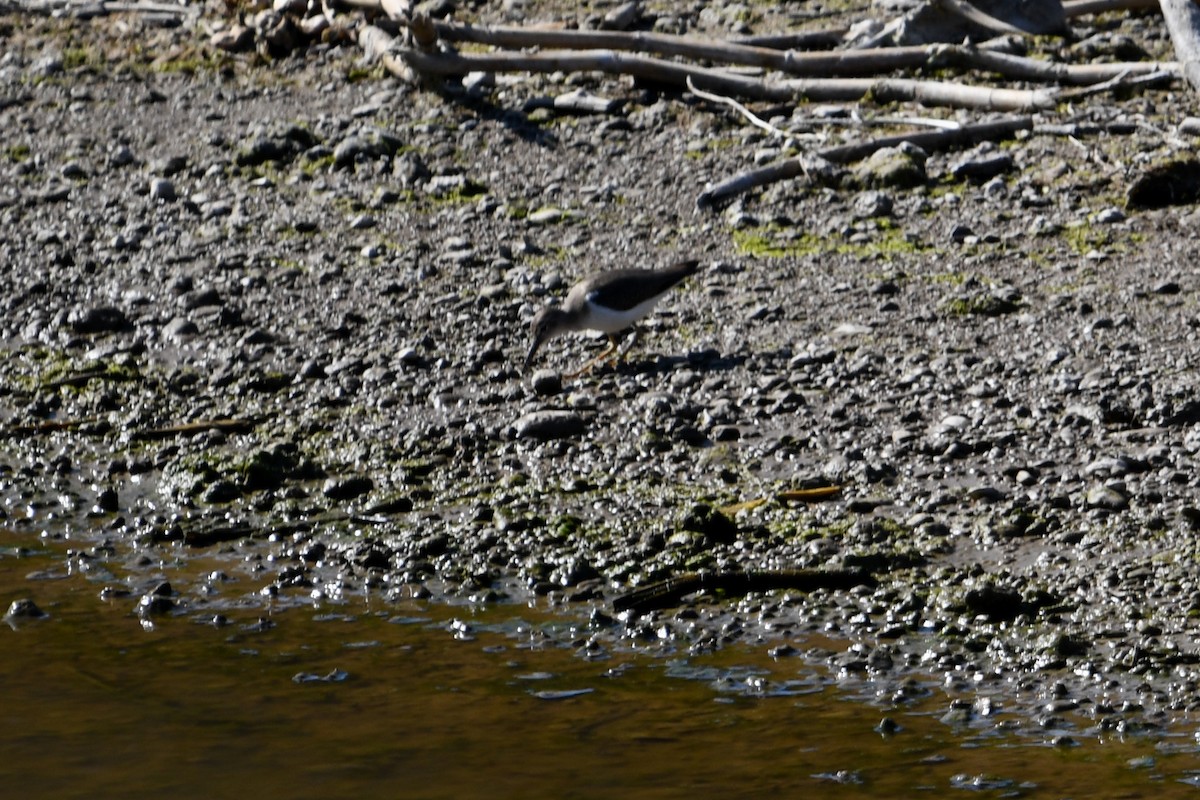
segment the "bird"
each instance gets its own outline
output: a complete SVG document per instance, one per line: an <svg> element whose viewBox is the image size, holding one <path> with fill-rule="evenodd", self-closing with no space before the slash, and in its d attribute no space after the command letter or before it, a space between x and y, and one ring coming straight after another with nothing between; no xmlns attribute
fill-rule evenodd
<svg viewBox="0 0 1200 800"><path fill-rule="evenodd" d="M606 350L579 369L563 377L576 378L617 352L618 340L614 335L631 327L636 322L649 314L666 293L698 270L699 260L688 259L661 269L621 269L602 272L588 276L573 286L560 306L550 306L537 313L531 324L532 343L525 360L526 369L530 366L540 347L550 339L572 331L593 330L607 334L609 345Z"/></svg>

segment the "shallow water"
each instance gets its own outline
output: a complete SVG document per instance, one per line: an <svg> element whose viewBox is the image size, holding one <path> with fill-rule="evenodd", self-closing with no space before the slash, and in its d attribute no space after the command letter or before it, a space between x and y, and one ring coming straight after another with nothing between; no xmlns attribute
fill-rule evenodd
<svg viewBox="0 0 1200 800"><path fill-rule="evenodd" d="M840 688L834 679L799 659L770 659L763 648L737 648L699 657L656 654L651 644L589 660L539 634L573 624L561 615L513 605L447 607L416 602L373 604L356 599L337 606L276 608L261 625L261 609L248 604L224 625L203 624L212 614L159 615L146 624L133 613L136 597L99 599L107 568L84 574L64 565L68 543L0 532L0 603L29 596L50 616L0 630L0 674L4 675L0 722L0 786L20 787L20 797L141 797L157 791L174 798L236 796L329 797L759 797L763 796L884 797L969 793L1000 797L1196 797L1200 762L1191 736L1105 740L1082 737L1075 746L1048 746L1043 739L986 728L960 729L939 721L950 699L935 690L926 701L886 712L902 729L889 737L875 731L885 711ZM201 558L186 569L206 569Z"/></svg>

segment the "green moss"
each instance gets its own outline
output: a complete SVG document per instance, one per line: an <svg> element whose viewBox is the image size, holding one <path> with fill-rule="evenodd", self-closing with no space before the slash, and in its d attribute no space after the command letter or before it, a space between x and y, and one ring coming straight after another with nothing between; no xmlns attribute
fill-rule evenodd
<svg viewBox="0 0 1200 800"><path fill-rule="evenodd" d="M736 248L741 253L762 258L791 258L820 255L835 254L867 258L873 257L888 260L896 256L925 253L937 250L920 242L907 239L899 228L887 220L881 220L866 241L850 242L837 238L809 233L797 233L793 230L773 225L750 228L735 229L731 233Z"/></svg>
<svg viewBox="0 0 1200 800"><path fill-rule="evenodd" d="M67 71L87 66L96 67L104 67L106 60L103 55L91 47L68 47L63 50L62 58L63 68Z"/></svg>
<svg viewBox="0 0 1200 800"><path fill-rule="evenodd" d="M29 159L31 155L31 149L27 144L19 143L8 147L5 154L9 161L16 163L20 163Z"/></svg>
<svg viewBox="0 0 1200 800"><path fill-rule="evenodd" d="M483 196L488 193L488 188L483 184L473 179L467 178L462 185L454 187L446 192L433 196L434 205L451 205L475 203Z"/></svg>
<svg viewBox="0 0 1200 800"><path fill-rule="evenodd" d="M382 77L382 67L367 67L355 66L348 69L346 76L347 83L356 83L375 78Z"/></svg>
<svg viewBox="0 0 1200 800"><path fill-rule="evenodd" d="M1019 310L1022 304L989 294L980 294L975 296L951 298L942 304L942 309L945 313L955 316L998 316Z"/></svg>

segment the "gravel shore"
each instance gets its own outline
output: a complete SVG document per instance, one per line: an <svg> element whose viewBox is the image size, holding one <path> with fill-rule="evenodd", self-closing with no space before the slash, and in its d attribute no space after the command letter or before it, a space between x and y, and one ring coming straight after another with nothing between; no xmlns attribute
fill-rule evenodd
<svg viewBox="0 0 1200 800"><path fill-rule="evenodd" d="M1061 107L1043 121L1079 125L1079 137L1033 135L967 152L921 154L922 181L903 189L849 170L834 188L787 181L714 212L694 208L705 185L829 136L865 136L863 129L820 129L781 143L719 104L601 76L502 76L447 97L395 83L350 44L318 45L278 61L213 54L198 25L149 29L134 16L75 20L16 14L0 18L0 249L6 274L0 333L0 510L9 526L85 538L87 558L117 559L133 571L145 554L223 552L242 558L236 590L207 575L174 587L176 612L208 614L224 592L337 599L367 591L492 600L543 596L592 622L579 647L606 648L642 638L685 650L760 639L775 647L817 632L852 645L825 658L846 673L900 686L915 674L995 695L1053 727L1064 714L1105 728L1178 724L1200 699L1197 460L1197 220L1193 205L1129 211L1124 196L1139 173L1193 147L1181 125L1193 100L1182 85ZM539 354L537 376L521 367L533 314L591 271L699 258L701 271L664 300L620 366L561 382L601 346L587 335L555 340ZM689 598L678 607L617 619L612 597L683 573L804 568L869 570L877 588ZM1138 16L1076 33L1127 34L1159 56L1169 55L1160 19ZM540 100L578 88L623 101L615 114L560 114ZM839 495L819 504L778 499L782 490L840 485ZM155 576L149 567L126 588L149 592ZM794 109L758 109L786 124Z"/></svg>

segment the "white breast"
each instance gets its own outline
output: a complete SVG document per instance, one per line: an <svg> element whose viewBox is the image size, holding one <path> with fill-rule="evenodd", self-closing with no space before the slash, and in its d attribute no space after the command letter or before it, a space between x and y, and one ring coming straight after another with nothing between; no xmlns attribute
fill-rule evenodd
<svg viewBox="0 0 1200 800"><path fill-rule="evenodd" d="M589 311L588 328L606 333L615 333L626 329L651 312L663 295L656 296L628 310L622 311L617 311L596 305L593 301L594 293L587 296L586 301Z"/></svg>

